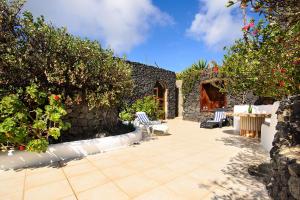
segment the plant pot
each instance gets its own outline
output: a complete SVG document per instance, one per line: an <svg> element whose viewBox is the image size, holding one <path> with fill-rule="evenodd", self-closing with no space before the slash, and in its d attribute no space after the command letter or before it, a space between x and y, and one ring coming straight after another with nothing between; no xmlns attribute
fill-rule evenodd
<svg viewBox="0 0 300 200"><path fill-rule="evenodd" d="M20 147L19 145L19 150L22 151L24 151L26 149L25 146L21 145Z"/></svg>

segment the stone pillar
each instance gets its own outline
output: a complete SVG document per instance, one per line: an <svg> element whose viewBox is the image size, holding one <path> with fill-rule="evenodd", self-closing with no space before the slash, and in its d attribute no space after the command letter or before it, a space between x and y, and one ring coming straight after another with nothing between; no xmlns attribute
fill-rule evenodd
<svg viewBox="0 0 300 200"><path fill-rule="evenodd" d="M178 117L182 117L183 113L182 115L183 111L183 102L182 87L182 80L177 80L176 82L176 86L178 89Z"/></svg>

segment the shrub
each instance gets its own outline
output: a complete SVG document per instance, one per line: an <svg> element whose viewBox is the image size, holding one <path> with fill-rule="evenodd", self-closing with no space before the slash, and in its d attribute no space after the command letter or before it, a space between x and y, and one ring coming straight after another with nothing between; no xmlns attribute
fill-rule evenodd
<svg viewBox="0 0 300 200"><path fill-rule="evenodd" d="M124 109L119 113L119 116L122 121L128 121L130 122L134 120L134 112L131 107L130 107L126 105Z"/></svg>
<svg viewBox="0 0 300 200"><path fill-rule="evenodd" d="M159 105L156 99L152 96L147 96L142 99L139 99L134 102L131 106L125 106L125 107L122 112L120 112L119 116L121 120L126 121L132 121L134 118L136 112L145 112L147 115L151 120L155 120L159 118L163 113L163 112L159 107Z"/></svg>
<svg viewBox="0 0 300 200"><path fill-rule="evenodd" d="M6 3L9 1L0 1L0 48L0 89L6 93L15 93L18 88L23 88L34 82L40 86L43 90L64 95L68 100L68 104L78 103L85 100L91 108L96 107L100 108L105 107L116 107L120 105L124 97L130 95L132 86L131 73L131 66L122 59L115 58L112 51L103 49L97 41L92 41L70 35L64 28L57 28L46 23L43 17L39 17L35 20L30 12L25 12L21 17L19 13L22 4L18 1L13 1L13 4Z"/></svg>
<svg viewBox="0 0 300 200"><path fill-rule="evenodd" d="M62 130L66 130L71 127L69 123L64 123L62 119L67 113L61 101L61 95L48 95L44 92L39 91L37 85L34 84L27 87L25 91L20 91L16 94L11 94L3 97L0 102L0 150L6 150L12 148L16 148L24 145L28 151L45 152L48 146L48 138L51 137L57 140Z"/></svg>

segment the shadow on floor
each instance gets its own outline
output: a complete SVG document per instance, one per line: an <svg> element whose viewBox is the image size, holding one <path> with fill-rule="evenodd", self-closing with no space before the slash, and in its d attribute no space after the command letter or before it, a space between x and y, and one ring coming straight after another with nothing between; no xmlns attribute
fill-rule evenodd
<svg viewBox="0 0 300 200"><path fill-rule="evenodd" d="M212 200L226 200L239 199L243 200L262 199L270 199L266 191L265 186L262 179L256 178L248 174L248 170L249 166L257 164L268 161L268 156L267 152L262 149L257 139L246 138L240 136L236 136L233 134L232 136L215 139L224 143L224 145L228 145L240 148L243 150L235 156L231 158L229 162L221 171L227 178L224 180L214 180L211 184L218 185L221 191L217 190L213 192Z"/></svg>

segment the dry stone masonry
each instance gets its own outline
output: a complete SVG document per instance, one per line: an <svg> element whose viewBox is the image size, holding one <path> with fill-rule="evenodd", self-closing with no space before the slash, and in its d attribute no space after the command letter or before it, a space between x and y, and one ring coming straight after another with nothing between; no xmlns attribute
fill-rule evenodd
<svg viewBox="0 0 300 200"><path fill-rule="evenodd" d="M183 119L186 120L201 122L211 117L213 117L214 113L215 112L201 112L200 109L200 84L203 82L213 80L214 78L210 69L207 69L201 73L200 78L195 84L192 90L189 94L184 97L183 108ZM242 96L233 96L228 95L226 96L227 102L226 110L230 111L234 111L233 110L234 105L236 105L242 104ZM259 98L250 93L248 93L245 98L245 103L248 104L254 104L257 100Z"/></svg>
<svg viewBox="0 0 300 200"><path fill-rule="evenodd" d="M278 118L277 131L275 135L273 143L273 147L270 152L271 160L271 175L270 180L267 186L270 196L276 200L300 200L300 95L296 95L289 98L281 102L279 108L277 112Z"/></svg>
<svg viewBox="0 0 300 200"><path fill-rule="evenodd" d="M133 92L133 96L131 99L132 102L136 100L145 97L143 96L153 95L153 90L155 86L156 82L158 82L164 86L167 91L167 106L168 104L167 113L167 118L174 118L176 114L176 76L175 72L156 67L134 62L126 61L132 65L132 76L134 84Z"/></svg>

